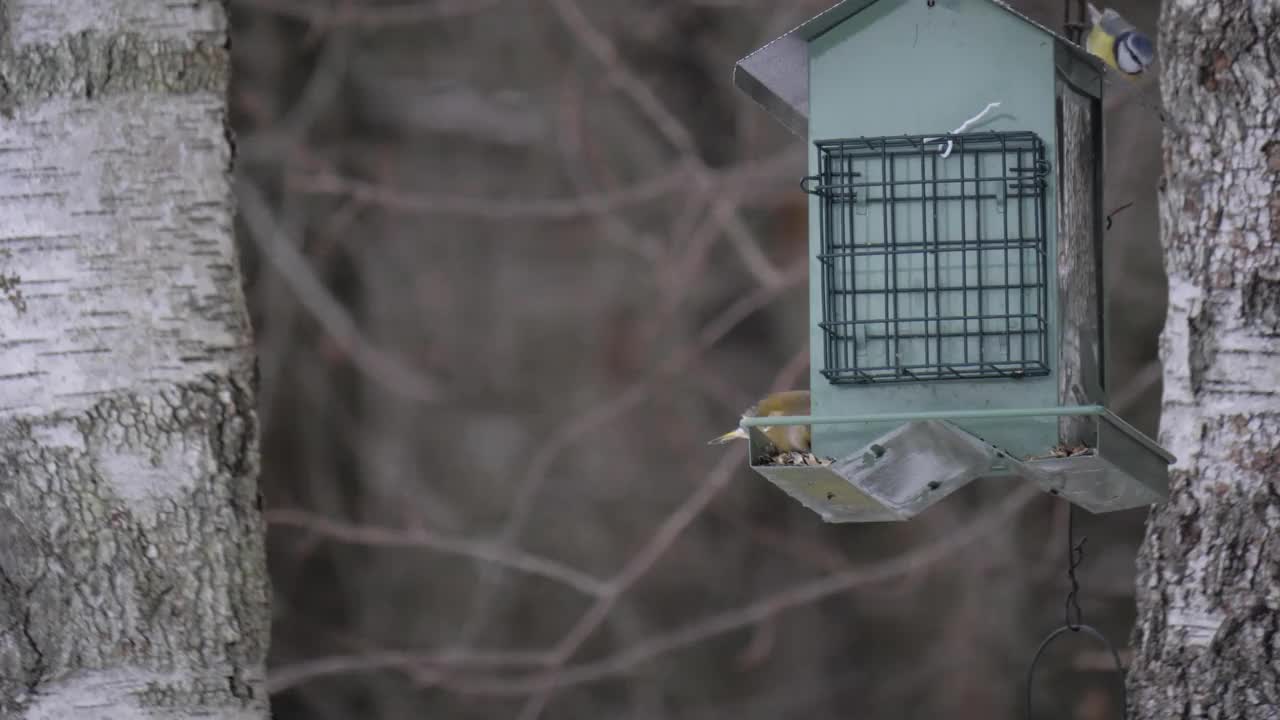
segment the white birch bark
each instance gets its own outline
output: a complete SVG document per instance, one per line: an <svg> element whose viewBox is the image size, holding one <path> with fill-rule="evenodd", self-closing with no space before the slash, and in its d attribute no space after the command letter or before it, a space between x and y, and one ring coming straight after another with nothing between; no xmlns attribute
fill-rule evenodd
<svg viewBox="0 0 1280 720"><path fill-rule="evenodd" d="M1153 510L1138 564L1136 653L1129 679L1135 718L1280 718L1280 483L1280 3L1275 0L1166 0L1161 21L1162 88L1168 113L1164 143L1165 176L1160 211L1170 291L1169 313L1161 344L1165 375L1162 440L1178 456L1169 503Z"/></svg>
<svg viewBox="0 0 1280 720"><path fill-rule="evenodd" d="M265 718L263 668L269 620L261 518L257 490L257 441L251 337L235 253L225 97L228 68L225 9L218 0L0 0L0 717L27 720L73 718Z"/></svg>

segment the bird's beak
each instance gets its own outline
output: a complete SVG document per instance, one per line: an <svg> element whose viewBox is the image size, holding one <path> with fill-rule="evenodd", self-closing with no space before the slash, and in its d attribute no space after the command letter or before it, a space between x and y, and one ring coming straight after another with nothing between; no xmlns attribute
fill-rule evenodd
<svg viewBox="0 0 1280 720"><path fill-rule="evenodd" d="M749 436L746 431L739 427L707 442L709 445L714 444L722 444L737 439L745 439Z"/></svg>

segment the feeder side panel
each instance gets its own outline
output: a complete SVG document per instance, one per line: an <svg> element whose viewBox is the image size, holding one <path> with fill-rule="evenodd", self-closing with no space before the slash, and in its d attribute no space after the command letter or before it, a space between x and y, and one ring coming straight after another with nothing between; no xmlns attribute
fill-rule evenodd
<svg viewBox="0 0 1280 720"><path fill-rule="evenodd" d="M1054 38L992 4L983 2L936 4L884 0L874 4L810 41L809 78L809 173L820 172L816 141L840 138L948 133L992 102L1002 103L970 131L1033 131L1045 144L1046 158L1055 165L1058 155L1055 117ZM1046 176L1045 235L1048 270L1046 306L1048 376L1015 379L943 380L871 385L832 384L822 373L826 345L819 323L823 317L821 203L818 197L810 197L811 384L814 415L847 415L883 412L1044 407L1058 404L1057 275L1053 268L1056 255L1056 172ZM1058 441L1057 422L1013 421L959 422L965 428L1018 456L1040 454ZM814 448L819 454L840 457L856 450L895 427L890 425L814 426ZM958 216L949 218L953 230L962 224Z"/></svg>
<svg viewBox="0 0 1280 720"><path fill-rule="evenodd" d="M1060 402L1066 405L1105 404L1102 300L1103 273L1099 207L1101 152L1100 100L1074 91L1066 82L1058 80L1059 147L1057 173L1061 191L1058 196L1058 250L1056 260L1058 277L1060 338L1058 365ZM1084 444L1092 446L1094 421L1087 417L1061 417L1059 421L1060 442L1069 446Z"/></svg>

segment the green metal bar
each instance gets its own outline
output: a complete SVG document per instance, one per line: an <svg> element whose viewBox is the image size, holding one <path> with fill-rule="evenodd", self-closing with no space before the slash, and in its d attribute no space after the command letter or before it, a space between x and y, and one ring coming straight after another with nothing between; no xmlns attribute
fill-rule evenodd
<svg viewBox="0 0 1280 720"><path fill-rule="evenodd" d="M1063 406L1040 408L944 411L936 412L913 412L821 417L805 416L776 416L745 418L740 424L745 427L761 427L820 424L868 424L880 422L905 422L927 420L967 420L1006 419L1045 416L1059 417L1066 416L1100 416L1109 415L1107 409L1099 404L1079 406Z"/></svg>
<svg viewBox="0 0 1280 720"><path fill-rule="evenodd" d="M1109 410L1105 413L1105 419L1127 435L1153 452L1170 464L1176 464L1176 457L1163 448L1150 438L1114 413Z"/></svg>

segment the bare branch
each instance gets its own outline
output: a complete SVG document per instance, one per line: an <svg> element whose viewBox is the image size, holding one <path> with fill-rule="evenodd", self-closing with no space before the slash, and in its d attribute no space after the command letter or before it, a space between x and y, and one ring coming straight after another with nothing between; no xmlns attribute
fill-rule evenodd
<svg viewBox="0 0 1280 720"><path fill-rule="evenodd" d="M693 168L695 185L704 188L712 187L715 180L713 172L703 163L698 145L689 130L646 84L621 60L611 40L590 22L575 0L552 0L552 4L561 19L575 37L606 70L610 80L639 107L641 111ZM747 268L762 286L771 287L781 282L780 274L760 249L754 235L742 218L737 206L721 196L713 205L712 214L722 231L728 235Z"/></svg>
<svg viewBox="0 0 1280 720"><path fill-rule="evenodd" d="M574 220L585 216L616 212L686 191L698 180L697 170L681 163L668 172L611 192L578 194L570 198L524 199L507 198L500 201L492 197L418 193L368 181L331 174L296 174L287 181L289 190L321 195L342 195L369 205L393 211L463 217L490 221L539 220L549 221ZM705 176L706 180L723 191L741 195L779 187L779 170L796 165L796 154L784 152L760 161L752 161Z"/></svg>
<svg viewBox="0 0 1280 720"><path fill-rule="evenodd" d="M235 184L241 212L249 231L249 236L280 274L304 306L338 345L349 355L354 366L393 393L422 402L436 402L440 395L437 383L372 345L363 335L344 307L334 298L319 280L292 240L284 236L259 189L248 178L240 177Z"/></svg>
<svg viewBox="0 0 1280 720"><path fill-rule="evenodd" d="M567 74L562 86L558 140L559 149L567 167L569 177L580 195L588 194L595 185L598 173L588 172L587 147L589 141L583 117L583 94L579 74L572 72ZM655 264L661 261L663 250L655 241L630 226L616 213L596 211L590 213L604 230L605 237L615 244L638 254ZM605 183L612 193L615 184L611 178Z"/></svg>
<svg viewBox="0 0 1280 720"><path fill-rule="evenodd" d="M552 663L566 662L602 623L620 596L632 587L641 577L645 575L683 532L702 512L727 484L741 464L743 456L741 448L735 447L726 451L696 491L663 522L648 543L631 559L617 576L608 582L606 590L596 603L565 636L552 652Z"/></svg>
<svg viewBox="0 0 1280 720"><path fill-rule="evenodd" d="M597 661L559 669L540 670L520 677L499 676L452 677L439 673L440 683L467 694L521 696L592 682L630 671L642 664L709 639L753 625L774 616L859 587L882 583L917 573L946 560L1011 523L1040 493L1036 487L1024 486L1009 493L1000 503L974 522L947 531L943 537L905 553L874 564L855 567L769 595L743 607L719 613L662 634ZM557 649L535 652L391 652L327 657L273 671L269 686L274 693L328 675L423 667L455 672L468 668L499 667L539 667L553 661ZM717 478L709 478L678 512L682 518L692 509L691 504L715 493ZM679 519L669 519L645 550L676 534ZM645 572L639 561L633 561L631 574L637 576ZM620 583L614 587L619 593L626 588ZM628 576L624 570L613 583Z"/></svg>
<svg viewBox="0 0 1280 720"><path fill-rule="evenodd" d="M424 548L440 553L472 558L497 566L552 580L570 587L588 596L601 597L613 586L567 565L513 548L500 547L492 542L447 536L416 528L389 528L345 523L302 510L281 509L268 511L265 518L272 525L297 528L339 542L377 547L406 548Z"/></svg>
<svg viewBox="0 0 1280 720"><path fill-rule="evenodd" d="M395 5L355 5L349 2L339 2L326 8L315 0L235 0L236 3L303 21L324 28L347 26L372 29L388 26L437 21L479 14L500 4L505 0L417 0Z"/></svg>
<svg viewBox="0 0 1280 720"><path fill-rule="evenodd" d="M1163 368L1158 359L1148 362L1135 372L1129 383L1119 389L1112 398L1111 409L1118 413L1123 413L1131 408L1144 395L1159 382L1163 379Z"/></svg>
<svg viewBox="0 0 1280 720"><path fill-rule="evenodd" d="M782 391L797 388L800 384L800 379L810 367L810 348L807 342L802 345L777 374L771 391Z"/></svg>
<svg viewBox="0 0 1280 720"><path fill-rule="evenodd" d="M417 678L425 683L438 682L443 676L442 670L463 667L536 667L545 663L546 653L542 651L523 652L519 651L488 652L472 651L450 652L394 651L388 650L327 656L281 666L270 671L266 688L273 695L325 677L392 670L412 671Z"/></svg>
<svg viewBox="0 0 1280 720"><path fill-rule="evenodd" d="M494 542L500 547L513 547L525 529L534 502L544 486L554 462L565 452L583 439L641 405L664 379L684 370L737 325L759 309L772 302L783 292L803 280L807 273L807 260L793 266L785 275L783 284L777 287L758 290L723 311L704 328L696 344L673 356L651 377L630 386L611 398L565 421L547 442L543 443L529 465L529 470L520 482L510 515ZM488 572L481 575L482 590L472 604L473 611L464 627L464 638L475 631L476 625L488 612L495 587L495 578Z"/></svg>
<svg viewBox="0 0 1280 720"><path fill-rule="evenodd" d="M691 178L687 168L677 168L670 172L614 192L576 195L570 198L523 200L453 195L432 195L402 191L385 185L331 174L296 176L289 181L291 189L316 194L333 194L347 196L365 203L396 211L465 217L493 221L528 220L572 220L587 215L615 212L630 206L646 203L679 191Z"/></svg>
<svg viewBox="0 0 1280 720"><path fill-rule="evenodd" d="M631 671L637 666L660 656L729 632L750 626L778 613L807 605L858 586L882 582L915 572L946 559L1006 525L1033 500L1041 495L1037 487L1023 486L1012 492L998 505L977 521L949 533L943 538L902 555L873 565L859 567L777 593L744 607L718 614L642 643L600 660L558 670L542 671L521 677L477 678L448 682L461 692L476 694L518 696L587 683Z"/></svg>

